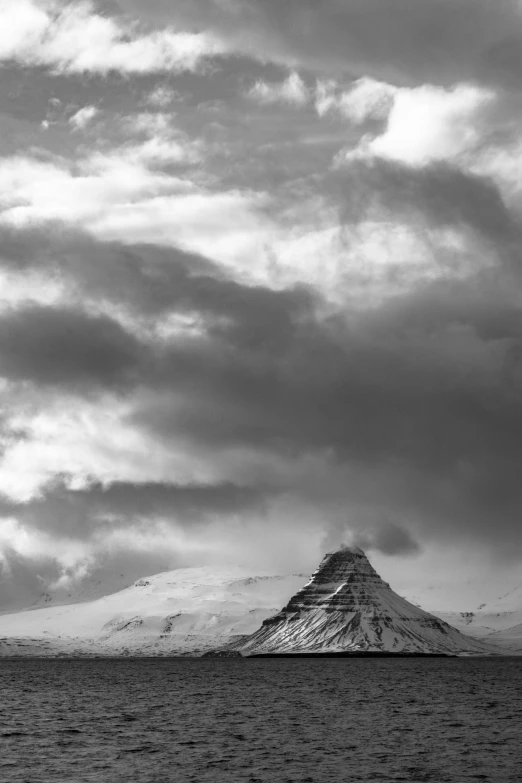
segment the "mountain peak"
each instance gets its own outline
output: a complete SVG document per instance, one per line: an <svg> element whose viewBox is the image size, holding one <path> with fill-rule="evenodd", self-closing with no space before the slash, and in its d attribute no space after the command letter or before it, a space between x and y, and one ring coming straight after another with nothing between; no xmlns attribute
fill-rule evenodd
<svg viewBox="0 0 522 783"><path fill-rule="evenodd" d="M376 585L386 585L371 565L365 553L358 547L343 547L324 556L319 566L304 589L309 588L313 585L323 585L335 588L338 592L349 585L353 586L370 581Z"/></svg>

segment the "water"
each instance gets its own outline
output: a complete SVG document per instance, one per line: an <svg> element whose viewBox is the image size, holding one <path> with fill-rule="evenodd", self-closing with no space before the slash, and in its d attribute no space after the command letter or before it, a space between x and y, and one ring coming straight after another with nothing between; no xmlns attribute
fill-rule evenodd
<svg viewBox="0 0 522 783"><path fill-rule="evenodd" d="M0 782L5 783L189 783L277 783L336 783L409 781L521 783L522 775L522 659L419 659L237 660L233 659L5 660L0 660Z"/></svg>

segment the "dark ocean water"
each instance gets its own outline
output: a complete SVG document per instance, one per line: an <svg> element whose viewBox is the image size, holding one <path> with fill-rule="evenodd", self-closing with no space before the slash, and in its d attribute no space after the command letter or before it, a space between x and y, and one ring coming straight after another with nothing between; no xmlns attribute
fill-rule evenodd
<svg viewBox="0 0 522 783"><path fill-rule="evenodd" d="M169 783L300 782L317 783L397 781L491 781L503 783L522 782L522 659L409 659L245 660L228 659L0 660L0 780L4 783Z"/></svg>

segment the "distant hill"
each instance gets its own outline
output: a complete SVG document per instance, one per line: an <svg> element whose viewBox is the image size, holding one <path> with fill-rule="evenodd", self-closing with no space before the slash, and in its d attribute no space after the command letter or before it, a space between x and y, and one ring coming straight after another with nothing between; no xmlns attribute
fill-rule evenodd
<svg viewBox="0 0 522 783"><path fill-rule="evenodd" d="M464 633L483 638L514 651L522 651L522 585L519 585L506 593L493 600L479 606L475 611L467 612L433 612L439 617L456 627Z"/></svg>

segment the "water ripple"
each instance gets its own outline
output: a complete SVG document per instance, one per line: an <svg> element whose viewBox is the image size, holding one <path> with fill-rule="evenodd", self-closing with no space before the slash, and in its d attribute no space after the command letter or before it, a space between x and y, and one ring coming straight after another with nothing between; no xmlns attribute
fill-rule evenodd
<svg viewBox="0 0 522 783"><path fill-rule="evenodd" d="M0 660L0 781L8 783L270 783L396 783L464 783L468 781L519 783L522 778L522 659L385 659L308 659L304 660L168 659L105 660Z"/></svg>

